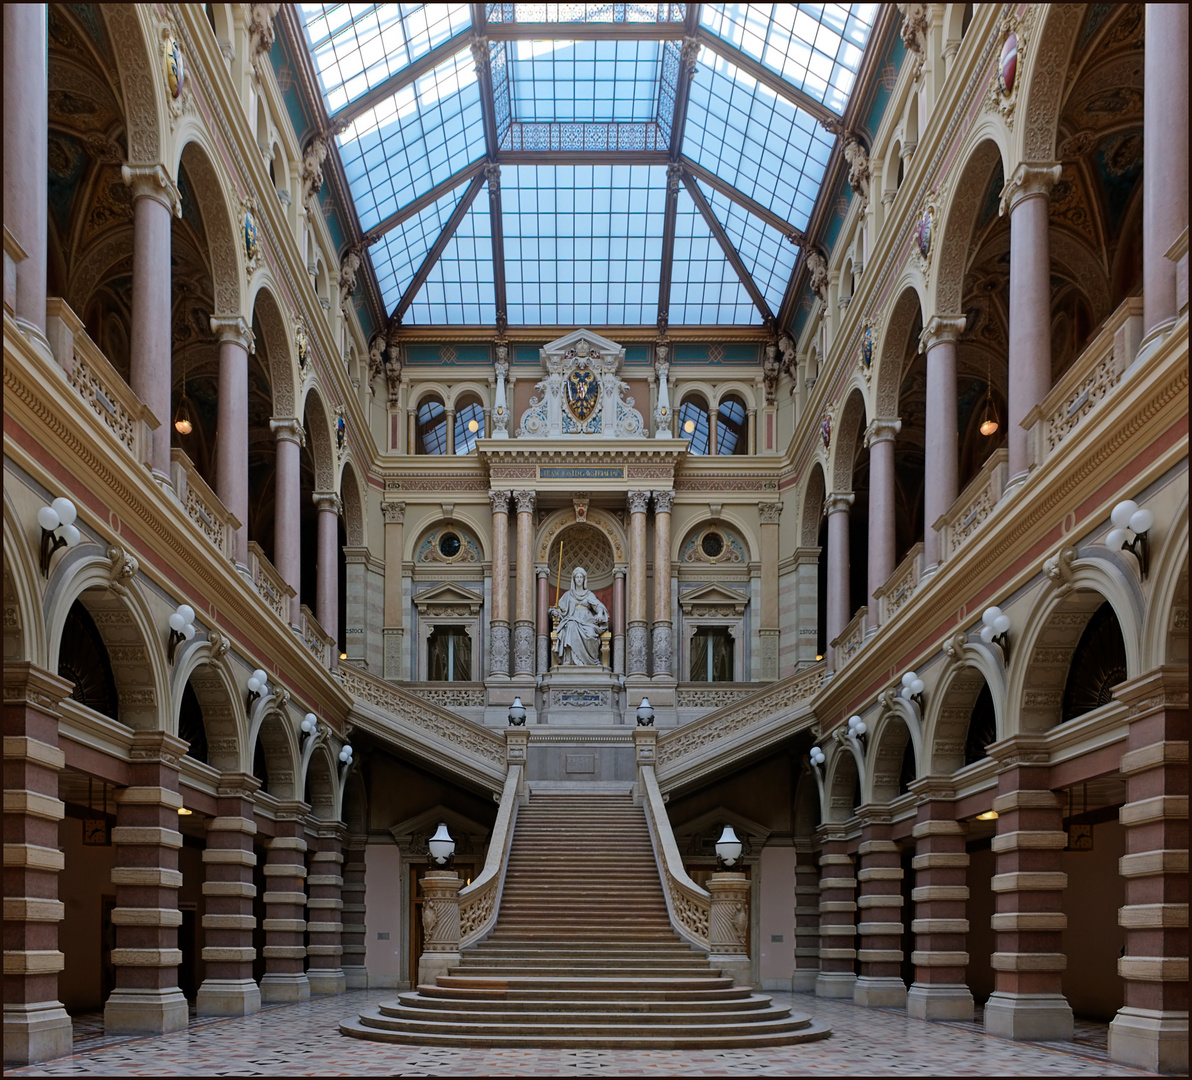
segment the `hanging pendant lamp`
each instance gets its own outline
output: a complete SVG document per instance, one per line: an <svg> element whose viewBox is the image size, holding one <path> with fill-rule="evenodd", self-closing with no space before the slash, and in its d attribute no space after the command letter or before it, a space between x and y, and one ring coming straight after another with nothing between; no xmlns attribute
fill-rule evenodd
<svg viewBox="0 0 1192 1080"><path fill-rule="evenodd" d="M176 430L180 435L189 435L193 429L193 423L191 418L190 405L186 390L186 368L184 359L183 366L183 393L173 422Z"/></svg>
<svg viewBox="0 0 1192 1080"><path fill-rule="evenodd" d="M995 403L992 397L991 362L987 366L987 390L983 418L979 429L981 434L988 437L996 433L1000 427L1000 422Z"/></svg>

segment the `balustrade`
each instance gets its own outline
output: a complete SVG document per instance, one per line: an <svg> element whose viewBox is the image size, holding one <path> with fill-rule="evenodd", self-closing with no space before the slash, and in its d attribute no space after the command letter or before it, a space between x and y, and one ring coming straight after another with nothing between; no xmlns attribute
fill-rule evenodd
<svg viewBox="0 0 1192 1080"><path fill-rule="evenodd" d="M924 544L920 541L912 547L884 584L874 590L874 596L878 601L878 622L883 625L909 602L919 585L922 577Z"/></svg>
<svg viewBox="0 0 1192 1080"><path fill-rule="evenodd" d="M862 606L853 617L838 637L830 643L835 650L836 662L837 673L852 659L856 656L864 643L868 610L868 606Z"/></svg>
<svg viewBox="0 0 1192 1080"><path fill-rule="evenodd" d="M223 504L215 493L202 478L197 469L182 449L175 447L171 449L171 482L187 516L196 524L203 535L223 557L230 560L234 558L234 535L241 523Z"/></svg>
<svg viewBox="0 0 1192 1080"><path fill-rule="evenodd" d="M285 583L280 574L255 541L249 541L248 548L250 577L256 587L258 593L280 620L287 623L294 591L293 587Z"/></svg>
<svg viewBox="0 0 1192 1080"><path fill-rule="evenodd" d="M934 524L940 535L940 563L944 563L960 549L992 514L1005 490L1008 477L1008 450L1003 446L991 454L976 477L967 485L951 508Z"/></svg>

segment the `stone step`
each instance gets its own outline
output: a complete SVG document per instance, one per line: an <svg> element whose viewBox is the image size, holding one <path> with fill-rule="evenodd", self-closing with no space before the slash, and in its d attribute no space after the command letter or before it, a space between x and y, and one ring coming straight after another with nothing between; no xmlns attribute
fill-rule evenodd
<svg viewBox="0 0 1192 1080"><path fill-rule="evenodd" d="M573 998L548 995L537 998L515 997L502 993L462 997L432 996L433 987L423 987L416 991L406 991L398 994L398 1001L405 1007L437 1011L445 1016L469 1013L482 1005L488 1009L515 1009L518 1014L547 1012L573 1014L593 1011L594 997L587 993ZM631 1014L668 1015L722 1012L749 1012L768 1005L771 999L748 992L748 988L738 988L745 992L735 997L720 996L724 991L688 992L681 999L645 997L640 993L631 999L610 999L602 1004L622 1015ZM395 1006L389 1003L381 1003L378 1008L387 1013Z"/></svg>
<svg viewBox="0 0 1192 1080"><path fill-rule="evenodd" d="M459 966L451 968L452 972L475 974L498 974L505 972L531 975L536 973L547 974L555 972L582 972L616 977L622 974L638 973L663 976L671 974L706 973L710 970L706 961L697 957L685 958L660 958L656 960L629 957L614 959L604 957L588 959L576 957L557 956L549 959L537 958L476 956L465 953Z"/></svg>
<svg viewBox="0 0 1192 1080"><path fill-rule="evenodd" d="M640 1002L690 1003L736 1001L754 997L751 987L731 985L731 979L721 978L716 985L704 984L677 989L643 980L628 995L624 983L608 979L604 987L569 988L514 985L492 981L488 987L432 985L419 985L414 992L429 1000L518 1002L529 1007L556 1005L560 1007L570 1001L581 1007L595 1002L612 1003L628 1000Z"/></svg>
<svg viewBox="0 0 1192 1080"><path fill-rule="evenodd" d="M488 974L478 971L466 973L454 969L446 975L439 976L437 982L439 986L494 990L505 988L574 990L619 990L624 994L641 989L653 988L673 990L688 990L708 987L727 988L733 985L731 978L711 969L701 973L680 973L665 975L649 970L638 973L631 971L621 972L615 977L602 977L598 975L518 975L498 971Z"/></svg>

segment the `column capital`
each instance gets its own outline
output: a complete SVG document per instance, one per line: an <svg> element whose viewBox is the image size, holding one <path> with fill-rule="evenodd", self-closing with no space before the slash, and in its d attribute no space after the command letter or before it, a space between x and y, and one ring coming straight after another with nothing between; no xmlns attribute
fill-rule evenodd
<svg viewBox="0 0 1192 1080"><path fill-rule="evenodd" d="M6 704L24 701L44 709L56 710L61 701L71 696L72 684L57 675L26 661L9 661L4 664L4 700Z"/></svg>
<svg viewBox="0 0 1192 1080"><path fill-rule="evenodd" d="M1114 689L1114 697L1130 709L1129 719L1134 720L1167 708L1187 709L1189 704L1189 681L1188 668L1166 666L1157 668L1138 677L1118 684Z"/></svg>
<svg viewBox="0 0 1192 1080"><path fill-rule="evenodd" d="M784 504L780 501L766 501L757 503L761 524L766 525L778 525Z"/></svg>
<svg viewBox="0 0 1192 1080"><path fill-rule="evenodd" d="M300 800L283 800L278 803L276 814L277 820L298 821L304 821L311 808L310 805Z"/></svg>
<svg viewBox="0 0 1192 1080"><path fill-rule="evenodd" d="M901 429L901 419L885 419L875 418L867 427L864 434L864 445L868 447L875 443L893 440Z"/></svg>
<svg viewBox="0 0 1192 1080"><path fill-rule="evenodd" d="M135 731L131 740L130 757L134 763L154 761L177 767L189 746L188 742L161 730Z"/></svg>
<svg viewBox="0 0 1192 1080"><path fill-rule="evenodd" d="M181 198L179 190L163 165L159 164L134 166L126 164L121 166L121 174L124 184L132 189L132 199L151 198L165 206L175 217L182 218Z"/></svg>
<svg viewBox="0 0 1192 1080"><path fill-rule="evenodd" d="M255 338L252 332L250 324L240 315L233 316L212 316L209 321L211 331L221 343L228 342L239 344L248 352L253 352L255 348Z"/></svg>
<svg viewBox="0 0 1192 1080"><path fill-rule="evenodd" d="M297 443L300 447L305 445L305 432L301 420L295 417L276 417L269 419L270 427L278 441L291 441Z"/></svg>
<svg viewBox="0 0 1192 1080"><path fill-rule="evenodd" d="M650 496L650 491L629 491L627 495L629 510L631 514L641 513L645 513L648 507Z"/></svg>
<svg viewBox="0 0 1192 1080"><path fill-rule="evenodd" d="M671 513L675 493L672 489L665 491L653 491L653 497L656 513Z"/></svg>
<svg viewBox="0 0 1192 1080"><path fill-rule="evenodd" d="M385 525L394 524L403 524L406 505L404 502L394 502L382 501L381 508Z"/></svg>
<svg viewBox="0 0 1192 1080"><path fill-rule="evenodd" d="M239 772L225 772L220 776L217 787L217 795L221 797L227 796L251 799L254 794L261 786L261 782L258 778L251 774Z"/></svg>
<svg viewBox="0 0 1192 1080"><path fill-rule="evenodd" d="M338 494L334 492L314 492L312 495L312 501L316 506L320 512L328 511L338 516L342 513L342 502Z"/></svg>
<svg viewBox="0 0 1192 1080"><path fill-rule="evenodd" d="M910 782L908 788L914 794L916 806L929 802L941 801L948 802L955 800L955 785L950 777L936 776L925 776Z"/></svg>
<svg viewBox="0 0 1192 1080"><path fill-rule="evenodd" d="M1003 188L999 208L999 216L1003 216L1024 200L1036 196L1048 196L1053 186L1059 179L1062 168L1061 164L1056 162L1024 162L1019 165Z"/></svg>
<svg viewBox="0 0 1192 1080"><path fill-rule="evenodd" d="M937 344L948 343L955 343L966 328L966 317L962 315L934 315L928 321L920 335L918 343L918 352L923 353L928 351Z"/></svg>
<svg viewBox="0 0 1192 1080"><path fill-rule="evenodd" d="M825 514L829 514L840 512L848 512L853 504L856 496L851 492L845 493L831 493L825 498L824 505L824 510Z"/></svg>
<svg viewBox="0 0 1192 1080"><path fill-rule="evenodd" d="M510 492L506 490L490 490L488 493L493 514L502 513L507 514L509 509L510 496Z"/></svg>
<svg viewBox="0 0 1192 1080"><path fill-rule="evenodd" d="M517 514L534 512L536 501L536 493L532 490L521 490L512 492Z"/></svg>

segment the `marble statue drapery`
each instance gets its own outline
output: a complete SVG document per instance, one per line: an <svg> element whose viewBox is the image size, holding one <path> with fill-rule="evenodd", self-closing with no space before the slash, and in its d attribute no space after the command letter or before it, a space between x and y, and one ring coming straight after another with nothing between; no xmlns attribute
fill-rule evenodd
<svg viewBox="0 0 1192 1080"><path fill-rule="evenodd" d="M572 587L560 597L551 614L557 620L555 640L553 646L556 665L597 666L601 664L601 635L609 628L609 616L606 606L586 587L587 575L584 567L576 567L572 574Z"/></svg>

